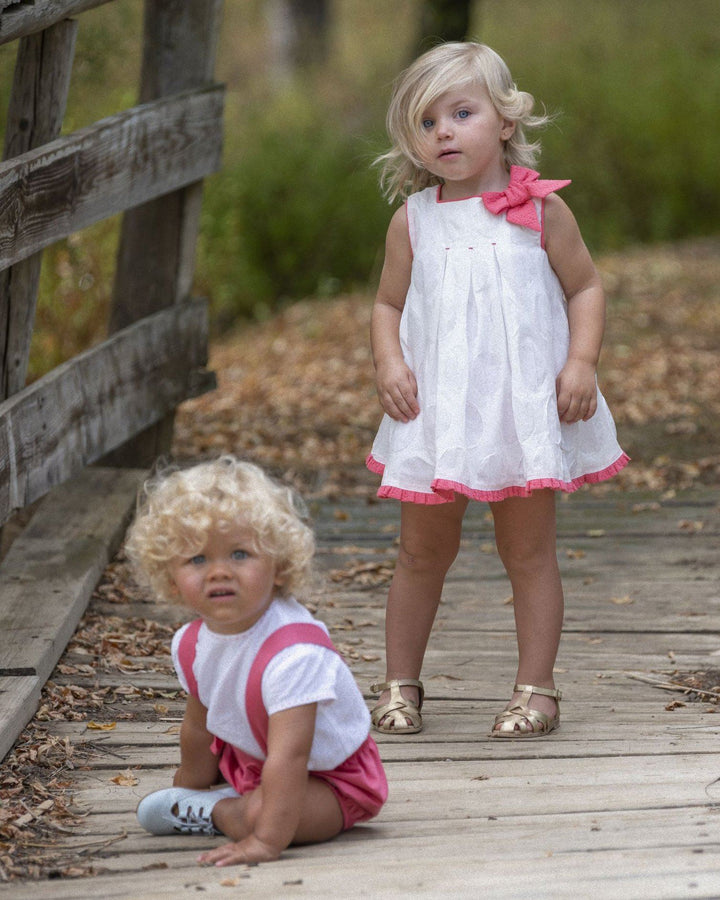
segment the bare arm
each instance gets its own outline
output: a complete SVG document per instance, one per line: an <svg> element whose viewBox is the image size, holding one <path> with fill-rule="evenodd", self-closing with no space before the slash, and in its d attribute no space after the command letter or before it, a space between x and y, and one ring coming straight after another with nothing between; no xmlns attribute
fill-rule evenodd
<svg viewBox="0 0 720 900"><path fill-rule="evenodd" d="M557 377L558 412L561 421L569 424L592 418L597 408L596 371L602 343L605 323L605 299L600 277L585 245L574 217L567 205L554 193L547 198L545 212L546 247L549 260L561 283L568 305L570 340L567 362Z"/></svg>
<svg viewBox="0 0 720 900"><path fill-rule="evenodd" d="M308 786L308 761L314 736L317 705L313 703L289 709L269 716L268 754L262 770L261 784L258 790L261 802L251 833L237 841L229 843L201 855L200 862L223 866L241 863L275 861L292 841L298 829Z"/></svg>
<svg viewBox="0 0 720 900"><path fill-rule="evenodd" d="M389 226L386 240L385 259L372 315L371 328L371 342L376 375L377 392L383 410L393 419L405 422L416 417L419 411L417 399L417 385L414 375L404 361L399 338L400 321L410 281L412 254L407 227L406 211L403 206L394 215Z"/></svg>
<svg viewBox="0 0 720 900"><path fill-rule="evenodd" d="M206 726L207 710L197 698L189 695L187 702L180 735L181 766L175 772L173 783L178 786L200 789L206 789L218 782L218 770L217 759L210 749L213 738Z"/></svg>

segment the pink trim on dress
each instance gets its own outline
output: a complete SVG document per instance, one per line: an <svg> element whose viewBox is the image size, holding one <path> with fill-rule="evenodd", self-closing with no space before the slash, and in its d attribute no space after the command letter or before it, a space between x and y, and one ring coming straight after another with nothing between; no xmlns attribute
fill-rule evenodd
<svg viewBox="0 0 720 900"><path fill-rule="evenodd" d="M419 492L383 484L377 492L378 497L398 500L426 505L433 505L454 501L456 492L481 502L498 502L511 497L529 497L534 490L549 489L572 493L585 484L595 484L611 478L627 465L631 459L624 452L614 463L600 471L583 475L567 482L552 478L531 480L524 485L515 485L496 491L486 491L473 489L461 483L443 479L435 479L432 483L432 493ZM382 476L385 466L370 455L366 461L367 469Z"/></svg>

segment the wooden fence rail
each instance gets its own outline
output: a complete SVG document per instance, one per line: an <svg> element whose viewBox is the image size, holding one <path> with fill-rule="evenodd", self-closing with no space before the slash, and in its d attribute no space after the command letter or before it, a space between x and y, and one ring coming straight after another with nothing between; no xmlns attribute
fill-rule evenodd
<svg viewBox="0 0 720 900"><path fill-rule="evenodd" d="M21 37L4 149L7 158L0 166L0 381L6 401L0 407L0 525L16 510L150 427L164 424L164 447L153 441L153 451L167 450L167 425L177 404L209 382L188 369L202 370L206 360L207 329L197 308L158 319L148 317L189 300L203 179L221 166L223 87L212 82L221 0L147 0L139 105L59 138L78 25L65 17L102 4L64 0L31 3L0 2L0 41ZM28 387L24 385L32 329L42 249L90 224L126 211L108 331L132 328ZM153 455L134 446L125 451L126 463L145 465ZM113 428L102 428L103 439L90 440L91 424L113 419ZM134 365L133 374L118 364L118 346ZM185 367L168 366L173 354L185 360ZM83 384L91 368L96 383L89 388ZM115 380L115 403L107 404Z"/></svg>
<svg viewBox="0 0 720 900"><path fill-rule="evenodd" d="M84 227L199 180L219 168L221 150L222 88L216 86L165 98L128 110L0 164L0 268L5 268Z"/></svg>

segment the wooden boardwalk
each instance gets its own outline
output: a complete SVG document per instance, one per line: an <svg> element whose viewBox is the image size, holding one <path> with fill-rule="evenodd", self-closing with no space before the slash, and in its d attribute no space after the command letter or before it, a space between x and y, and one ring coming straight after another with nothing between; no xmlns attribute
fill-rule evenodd
<svg viewBox="0 0 720 900"><path fill-rule="evenodd" d="M183 709L166 659L147 659L142 670L101 674L98 681L140 689L124 720L113 703L96 714L100 722L117 718L117 727L106 735L88 731L86 722L52 722L51 731L76 741L95 740L99 748L84 767L71 773L73 794L88 812L81 829L67 835L58 851L85 848L98 873L95 877L0 884L0 897L62 900L248 896L255 898L333 897L544 898L716 898L720 896L720 714L708 702L675 703L684 698L640 679L654 674L720 668L719 497L711 491L660 501L653 497L579 494L559 505L560 558L566 589L566 621L556 677L564 692L562 730L547 740L500 742L486 738L494 716L507 701L516 657L508 585L495 552L485 506L470 505L461 553L450 574L423 673L427 693L424 732L404 738L378 737L392 793L380 817L326 844L288 850L277 864L215 869L198 868L194 858L210 839L148 837L136 824L133 811L141 795L168 784L177 761L177 720ZM318 608L364 689L382 672L383 608L397 527L397 505L342 501L315 508L323 579ZM140 602L95 601L96 610L175 622L179 611Z"/></svg>

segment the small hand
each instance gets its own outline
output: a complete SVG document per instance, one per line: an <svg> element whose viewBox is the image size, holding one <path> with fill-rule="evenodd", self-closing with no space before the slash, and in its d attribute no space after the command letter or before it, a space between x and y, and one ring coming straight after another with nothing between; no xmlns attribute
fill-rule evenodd
<svg viewBox="0 0 720 900"><path fill-rule="evenodd" d="M383 410L393 419L397 421L406 422L416 418L420 410L417 398L418 390L415 376L403 360L395 363L379 366L377 372L377 393Z"/></svg>
<svg viewBox="0 0 720 900"><path fill-rule="evenodd" d="M198 863L202 865L214 865L220 867L245 863L254 863L274 861L280 857L281 850L276 847L262 841L252 834L237 842L226 843L210 851L205 852L198 857Z"/></svg>
<svg viewBox="0 0 720 900"><path fill-rule="evenodd" d="M597 409L597 388L595 376L595 368L592 364L579 360L569 360L559 374L556 381L557 405L560 421L566 424L572 424L579 421L587 421L594 415Z"/></svg>

